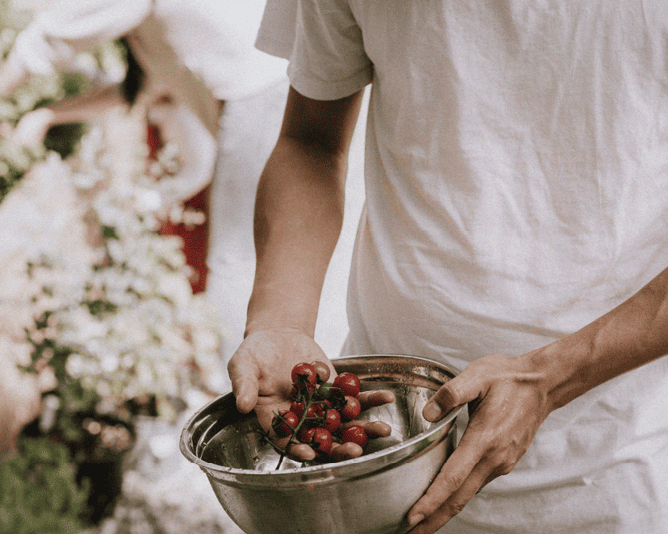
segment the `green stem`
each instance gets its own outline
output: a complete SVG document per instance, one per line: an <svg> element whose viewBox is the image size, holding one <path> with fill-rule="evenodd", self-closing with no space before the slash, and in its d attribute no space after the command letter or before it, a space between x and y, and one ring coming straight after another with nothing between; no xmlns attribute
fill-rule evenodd
<svg viewBox="0 0 668 534"><path fill-rule="evenodd" d="M322 419L319 417L306 417L306 414L311 406L317 402L313 400L313 395L309 390L308 395L308 399L305 403L304 411L297 426L293 431L284 449L277 448L272 442L272 445L277 452L280 452L280 457L275 470L279 469L284 459L291 444L295 442L295 437L302 426L307 420L311 420Z"/></svg>

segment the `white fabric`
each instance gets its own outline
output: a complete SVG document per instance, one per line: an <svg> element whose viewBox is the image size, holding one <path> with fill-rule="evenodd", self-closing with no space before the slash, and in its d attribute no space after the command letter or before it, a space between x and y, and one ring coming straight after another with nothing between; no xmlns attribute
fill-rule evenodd
<svg viewBox="0 0 668 534"><path fill-rule="evenodd" d="M177 0L52 0L33 7L36 17L19 36L13 53L29 72L45 74L71 60L74 52L87 50L97 43L122 36L143 23L152 12L164 27L166 39L185 66L203 81L218 100L231 100L251 95L275 83L285 76L286 62L259 51L253 46L264 8L264 0L199 0L192 2Z"/></svg>
<svg viewBox="0 0 668 534"><path fill-rule="evenodd" d="M668 265L668 18L666 1L550 0L388 2L384 0L302 0L297 17L294 47L288 41L295 12L283 11L266 16L256 44L271 52L291 50L290 77L293 87L308 97L327 100L343 97L372 82L366 146L366 207L360 226L349 291L350 334L345 353L402 353L440 357L459 367L488 353L522 354L581 328L629 297ZM668 362L665 358L606 383L551 414L514 472L491 483L442 532L473 533L668 533Z"/></svg>

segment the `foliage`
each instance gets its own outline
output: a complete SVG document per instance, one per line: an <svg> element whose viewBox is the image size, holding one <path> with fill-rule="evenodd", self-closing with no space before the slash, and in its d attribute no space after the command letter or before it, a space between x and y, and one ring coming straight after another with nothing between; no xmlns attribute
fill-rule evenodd
<svg viewBox="0 0 668 534"><path fill-rule="evenodd" d="M0 138L0 203L11 189L21 180L26 172L37 162L43 158L44 152L42 147L35 149L28 147L17 146L16 144L8 140Z"/></svg>
<svg viewBox="0 0 668 534"><path fill-rule="evenodd" d="M80 487L76 480L75 469L69 458L69 452L64 445L41 439L29 438L22 438L20 445L20 454L11 459L0 462L0 532L16 534L71 534L83 530L84 524L80 518L85 508L88 494L86 486Z"/></svg>

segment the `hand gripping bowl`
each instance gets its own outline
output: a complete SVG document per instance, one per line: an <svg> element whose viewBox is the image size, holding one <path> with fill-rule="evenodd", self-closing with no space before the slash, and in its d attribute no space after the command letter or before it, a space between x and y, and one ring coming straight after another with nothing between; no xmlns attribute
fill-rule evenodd
<svg viewBox="0 0 668 534"><path fill-rule="evenodd" d="M440 386L455 376L456 372L441 363L422 357L387 355L349 356L332 361L338 372L351 371L362 379L362 390L389 389L398 397L395 403L363 411L361 418L384 421L392 426L392 436L370 441L363 457L336 463L316 463L306 466L286 459L276 471L279 456L264 439L255 415L238 413L232 393L223 395L205 406L191 417L182 431L180 448L185 457L205 472L220 503L234 522L247 534L402 534L410 530L405 518L408 511L425 491L455 447L455 419L461 408L453 410L437 423L429 423L421 415L423 406Z"/></svg>

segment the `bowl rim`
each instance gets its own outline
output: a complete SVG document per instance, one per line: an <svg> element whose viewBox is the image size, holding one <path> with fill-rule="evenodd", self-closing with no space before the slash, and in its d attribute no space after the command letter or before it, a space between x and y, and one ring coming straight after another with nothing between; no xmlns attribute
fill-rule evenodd
<svg viewBox="0 0 668 534"><path fill-rule="evenodd" d="M429 444L433 436L442 432L443 428L453 423L463 408L463 405L452 409L429 429L401 442L375 452L352 459L315 465L270 471L262 471L224 466L207 462L198 457L188 446L188 432L196 419L214 404L222 402L234 393L228 392L221 395L206 404L192 414L183 427L179 442L180 450L187 460L201 468L208 476L221 477L229 481L234 480L248 482L253 480L278 481L282 479L301 478L306 477L309 482L324 481L336 477L346 476L348 470L354 470L351 474L354 478L395 465L405 460L416 456L409 452L411 446L423 441ZM398 357L421 361L437 366L456 377L460 372L452 367L432 358L400 354L367 354L363 355L348 355L331 359L334 365L341 361L366 358ZM369 468L365 470L355 470L360 464L366 464ZM456 425L452 425L445 434L455 431ZM374 460L386 460L378 462L374 464Z"/></svg>

